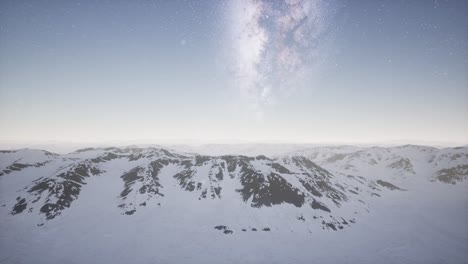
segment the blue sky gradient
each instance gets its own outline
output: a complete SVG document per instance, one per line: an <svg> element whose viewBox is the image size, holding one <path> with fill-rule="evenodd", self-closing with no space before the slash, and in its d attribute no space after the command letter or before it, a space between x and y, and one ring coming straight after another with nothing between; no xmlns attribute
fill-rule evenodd
<svg viewBox="0 0 468 264"><path fill-rule="evenodd" d="M266 102L253 104L238 88L231 58L237 56L232 49L233 12L232 1L1 1L0 9L0 140L41 141L53 140L81 142L146 140L153 141L172 139L275 141L321 143L366 143L399 140L416 140L468 143L468 3L462 0L430 1L329 1L320 5L319 15L327 14L322 23L324 32L311 39L310 43L318 43L306 78L284 93L280 86ZM248 46L238 48L249 50Z"/></svg>

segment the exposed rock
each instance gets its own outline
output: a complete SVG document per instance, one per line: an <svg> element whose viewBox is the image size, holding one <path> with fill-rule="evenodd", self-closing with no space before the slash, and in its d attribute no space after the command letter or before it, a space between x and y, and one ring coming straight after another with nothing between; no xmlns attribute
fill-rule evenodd
<svg viewBox="0 0 468 264"><path fill-rule="evenodd" d="M447 183L456 184L457 182L461 182L464 180L468 179L468 165L460 165L458 166L446 169L439 170L436 174L436 179L442 182Z"/></svg>
<svg viewBox="0 0 468 264"><path fill-rule="evenodd" d="M404 190L388 182L381 180L377 180L376 183L378 183L378 184L391 190Z"/></svg>

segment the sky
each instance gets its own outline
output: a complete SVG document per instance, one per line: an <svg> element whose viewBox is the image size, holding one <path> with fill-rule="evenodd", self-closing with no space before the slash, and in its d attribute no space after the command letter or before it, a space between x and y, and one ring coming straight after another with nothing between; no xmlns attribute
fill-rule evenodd
<svg viewBox="0 0 468 264"><path fill-rule="evenodd" d="M275 0L224 0L188 1L170 0L102 1L0 1L0 141L41 142L49 141L84 142L128 141L153 142L172 140L320 143L433 142L468 144L468 2L463 0L412 1L402 0Z"/></svg>

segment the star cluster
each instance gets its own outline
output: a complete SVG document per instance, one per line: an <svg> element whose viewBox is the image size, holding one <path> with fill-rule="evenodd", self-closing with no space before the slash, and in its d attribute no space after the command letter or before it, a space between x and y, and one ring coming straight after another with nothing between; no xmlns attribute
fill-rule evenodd
<svg viewBox="0 0 468 264"><path fill-rule="evenodd" d="M252 105L257 115L261 117L263 107L272 103L296 89L306 82L307 77L322 56L320 46L326 36L329 13L325 8L325 3L320 0L289 0L279 1L243 0L232 2L229 7L230 11L230 42L233 52L231 61L234 66L234 77L236 85L244 96Z"/></svg>

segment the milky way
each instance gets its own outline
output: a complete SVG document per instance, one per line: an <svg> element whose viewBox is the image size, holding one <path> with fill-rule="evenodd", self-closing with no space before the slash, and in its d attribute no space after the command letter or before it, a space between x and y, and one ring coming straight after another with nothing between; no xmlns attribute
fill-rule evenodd
<svg viewBox="0 0 468 264"><path fill-rule="evenodd" d="M328 27L328 14L323 1L317 0L291 0L275 1L253 0L244 0L240 1L232 1L228 7L229 11L229 31L230 37L229 42L232 67L234 71L234 85L239 88L242 96L250 102L257 115L261 116L264 107L277 101L302 85L311 74L312 69L322 56L320 47Z"/></svg>

